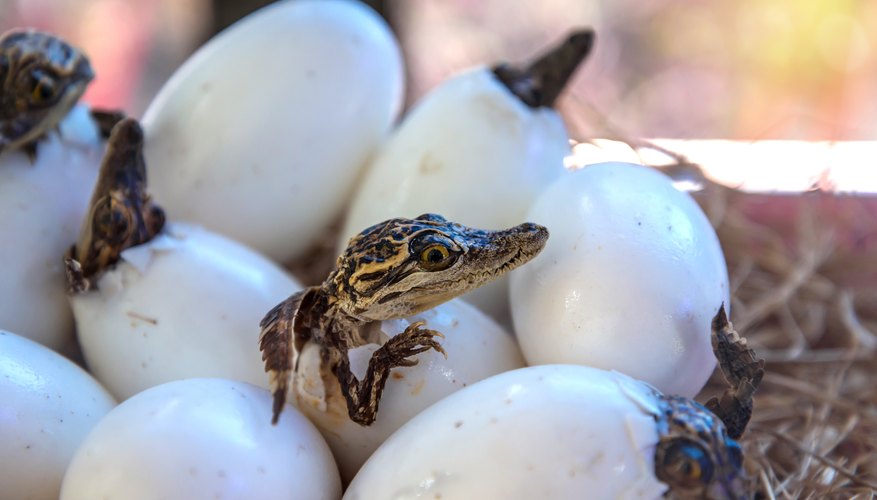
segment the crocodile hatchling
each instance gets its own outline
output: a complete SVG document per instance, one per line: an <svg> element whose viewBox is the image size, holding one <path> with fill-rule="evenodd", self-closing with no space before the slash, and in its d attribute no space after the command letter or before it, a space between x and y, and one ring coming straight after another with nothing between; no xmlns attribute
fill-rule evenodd
<svg viewBox="0 0 877 500"><path fill-rule="evenodd" d="M435 338L441 333L423 328L424 322L416 322L389 340L371 356L365 376L360 381L351 373L348 350L367 343L366 325L370 322L405 317L435 306L472 289L534 257L547 242L547 229L533 224L524 224L505 231L481 231L448 221L438 215L426 214L412 220L397 218L372 226L353 238L324 283L296 293L270 311L261 322L260 345L274 396L273 423L278 421L296 365L295 356L310 341L320 346L321 374L326 385L329 376L337 377L351 419L361 425L370 425L375 419L381 394L392 367L416 365L409 357L431 349L444 353ZM743 434L752 412L752 395L762 380L764 364L732 328L722 307L712 322L712 344L721 369L730 387L719 397L710 399L704 406L688 398L655 393L660 413L654 416L659 436L654 459L656 478L669 485L668 498L750 498L741 449L735 440Z"/></svg>
<svg viewBox="0 0 877 500"><path fill-rule="evenodd" d="M123 250L149 241L162 230L165 222L164 211L152 201L146 190L146 171L143 153L143 132L136 119L124 118L113 128L108 141L87 215L77 242L70 250L65 260L69 293L83 292L95 287L95 276L117 262Z"/></svg>
<svg viewBox="0 0 877 500"><path fill-rule="evenodd" d="M80 98L93 78L94 73L87 57L80 51L56 36L33 30L12 30L0 36L0 153L15 149L22 149L32 160L36 157L37 143L48 131L56 128ZM92 114L103 136L107 137L111 128L123 116L120 112L94 110Z"/></svg>
<svg viewBox="0 0 877 500"><path fill-rule="evenodd" d="M435 337L442 337L440 332L423 328L424 322L417 322L391 338L371 356L365 376L360 380L352 373L348 357L348 350L368 343L366 329L371 322L401 318L429 309L482 285L527 262L543 248L548 238L548 229L530 222L505 230L489 231L467 227L434 214L424 214L414 219L394 218L369 227L351 239L347 248L338 259L336 267L321 285L307 288L293 295L270 311L261 322L260 346L270 379L274 400L274 424L278 420L295 366L295 353L300 352L306 343L313 342L320 346L321 376L326 380L330 373L336 377L346 400L349 418L360 425L370 425L375 420L382 391L392 368L417 364L410 357L430 349L445 353Z"/></svg>
<svg viewBox="0 0 877 500"><path fill-rule="evenodd" d="M757 358L754 352L732 327L722 306L712 321L712 345L720 368L729 386L720 397L713 397L703 406L688 398L665 395L655 391L660 413L655 417L659 438L654 459L656 477L670 487L665 496L669 498L686 499L701 498L719 500L752 498L743 465L743 454L736 440L741 437L751 417L753 405L752 396L761 382L764 372L764 360Z"/></svg>

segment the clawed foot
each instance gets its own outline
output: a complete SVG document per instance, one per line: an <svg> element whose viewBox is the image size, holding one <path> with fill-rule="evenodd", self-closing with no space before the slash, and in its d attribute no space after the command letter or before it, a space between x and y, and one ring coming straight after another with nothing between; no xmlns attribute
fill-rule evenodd
<svg viewBox="0 0 877 500"><path fill-rule="evenodd" d="M722 420L726 427L729 436L733 439L740 439L751 417L753 405L752 396L760 384L764 374L764 360L756 357L755 353L748 345L747 341L734 330L726 315L723 305L712 321L712 346L722 372L730 387L719 397L713 397L704 405Z"/></svg>
<svg viewBox="0 0 877 500"><path fill-rule="evenodd" d="M447 359L447 354L435 337L444 338L443 334L437 331L423 328L425 321L418 321L408 326L404 331L391 338L375 353L388 368L416 366L418 359L408 359L413 356L432 349L443 354Z"/></svg>
<svg viewBox="0 0 877 500"><path fill-rule="evenodd" d="M410 325L402 332L393 337L372 354L365 377L360 381L351 373L346 355L334 370L347 401L349 418L363 427L370 425L376 420L380 399L391 370L397 367L410 367L417 364L419 360L410 358L423 352L433 349L447 357L447 354L435 338L445 338L439 331L422 328L425 322L419 321Z"/></svg>

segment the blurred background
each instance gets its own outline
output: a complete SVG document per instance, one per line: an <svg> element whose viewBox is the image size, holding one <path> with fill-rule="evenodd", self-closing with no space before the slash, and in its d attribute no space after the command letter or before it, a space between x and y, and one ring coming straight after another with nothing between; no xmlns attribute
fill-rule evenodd
<svg viewBox="0 0 877 500"><path fill-rule="evenodd" d="M597 49L559 105L576 139L603 135L608 127L632 136L686 138L845 140L874 139L877 133L877 3L872 0L596 0L544 0L537 2L518 0L387 0L367 2L386 18L402 41L409 72L409 103L451 74L475 64L525 60L578 25L592 25L598 33ZM123 108L139 116L164 81L187 56L214 33L269 1L257 0L0 0L0 29L29 26L57 33L87 51L98 74L85 99L94 105Z"/></svg>

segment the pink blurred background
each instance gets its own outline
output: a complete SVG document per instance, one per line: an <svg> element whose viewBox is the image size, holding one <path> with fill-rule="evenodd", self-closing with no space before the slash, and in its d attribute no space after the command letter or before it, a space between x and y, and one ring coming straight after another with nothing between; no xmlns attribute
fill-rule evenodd
<svg viewBox="0 0 877 500"><path fill-rule="evenodd" d="M450 74L475 64L524 60L576 26L593 25L598 33L597 49L559 105L577 139L606 134L607 124L632 136L689 138L845 140L874 139L877 131L877 3L872 0L612 0L544 0L537 2L518 0L400 0L369 2L386 16L402 40L409 71L409 101L413 101ZM123 108L135 115L140 115L163 82L188 55L211 34L252 8L268 2L239 0L0 0L0 30L24 25L58 33L88 52L98 76L84 99L97 106Z"/></svg>

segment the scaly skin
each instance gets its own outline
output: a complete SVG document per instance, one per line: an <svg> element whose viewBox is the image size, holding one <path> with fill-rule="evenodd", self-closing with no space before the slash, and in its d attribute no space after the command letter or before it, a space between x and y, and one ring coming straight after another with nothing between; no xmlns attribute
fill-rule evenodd
<svg viewBox="0 0 877 500"><path fill-rule="evenodd" d="M552 107L579 65L583 62L590 52L594 44L595 34L591 28L584 28L571 33L563 42L548 50L528 66L521 68L508 64L500 64L493 68L494 76L513 94L522 102L531 108Z"/></svg>
<svg viewBox="0 0 877 500"><path fill-rule="evenodd" d="M744 431L752 412L752 396L763 376L764 361L756 358L755 353L737 333L728 320L723 305L712 320L712 345L720 367L731 387L719 398L713 398L704 406L686 398L656 393L661 413L655 416L660 440L655 450L655 475L670 487L666 497L678 499L707 499L718 500L751 498L743 464L742 450L736 441Z"/></svg>
<svg viewBox="0 0 877 500"><path fill-rule="evenodd" d="M49 131L57 126L79 99L94 76L90 63L83 53L55 36L31 30L16 30L5 33L0 39L0 154L9 150L22 149L34 160L36 153L36 142Z"/></svg>
<svg viewBox="0 0 877 500"><path fill-rule="evenodd" d="M310 341L320 346L321 373L325 381L330 374L336 378L346 399L349 417L359 425L370 425L375 420L382 391L392 368L417 364L412 356L431 349L445 354L436 338L442 336L438 331L423 328L423 322L415 322L372 354L365 377L360 381L351 372L348 356L349 349L366 344L365 332L368 323L406 317L431 308L484 284L530 260L542 249L549 234L544 227L529 223L499 231L478 230L448 221L438 215L426 214L414 219L392 219L373 226L351 239L347 248L337 261L336 267L322 285L308 288L293 295L270 311L261 322L260 348L270 376L274 402L274 424L281 413L295 366L294 356Z"/></svg>
<svg viewBox="0 0 877 500"><path fill-rule="evenodd" d="M67 274L68 288L71 293L83 292L95 287L96 277L117 262L122 251L128 248L148 242L163 229L165 218L163 210L153 203L146 191L146 173L143 152L143 132L136 120L127 118L117 122L108 140L98 179L78 241L71 249L65 259Z"/></svg>
<svg viewBox="0 0 877 500"><path fill-rule="evenodd" d="M741 338L733 328L722 308L714 318L712 324L712 346L729 387L720 397L713 397L704 405L724 422L732 439L740 439L752 415L752 396L760 384L764 374L764 360L758 358L748 344L745 338Z"/></svg>
<svg viewBox="0 0 877 500"><path fill-rule="evenodd" d="M734 500L750 498L743 463L742 451L739 445L729 437L722 422L705 407L688 398L656 394L661 412L656 417L659 439L655 452L655 476L670 487L667 497L677 499L689 499Z"/></svg>

